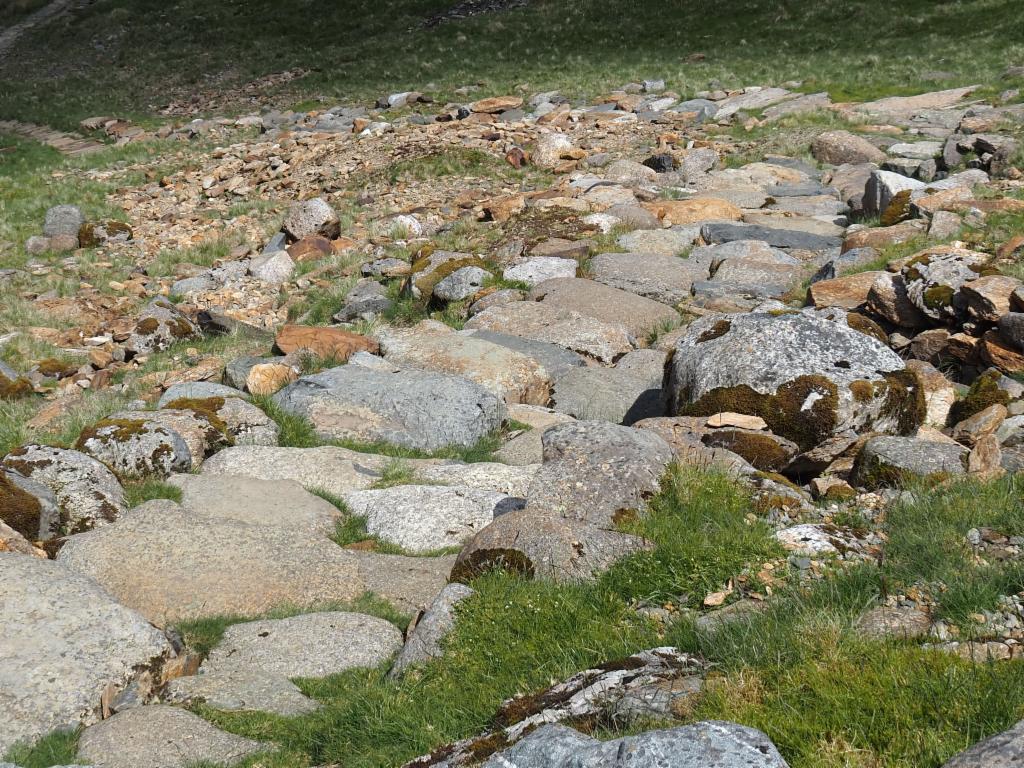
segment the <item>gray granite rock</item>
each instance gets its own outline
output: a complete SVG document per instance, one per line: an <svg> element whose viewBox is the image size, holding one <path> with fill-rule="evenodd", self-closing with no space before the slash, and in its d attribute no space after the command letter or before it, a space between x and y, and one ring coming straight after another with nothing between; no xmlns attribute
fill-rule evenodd
<svg viewBox="0 0 1024 768"><path fill-rule="evenodd" d="M410 448L436 450L450 445L471 446L501 425L505 412L504 404L500 398L480 385L460 377L415 370L382 371L359 366L347 365L301 378L274 396L274 402L285 411L308 419L321 437L328 439L351 439L369 442L383 441Z"/></svg>
<svg viewBox="0 0 1024 768"><path fill-rule="evenodd" d="M590 264L590 278L600 283L663 303L671 305L689 299L693 282L707 279L709 275L707 266L698 261L663 254L623 253L606 253L594 257Z"/></svg>
<svg viewBox="0 0 1024 768"><path fill-rule="evenodd" d="M185 705L204 704L215 709L225 711L260 711L287 717L295 717L315 711L319 705L313 700L305 696L296 685L284 676L252 671L239 670L220 673L202 673L172 680L164 690L162 698L165 703Z"/></svg>
<svg viewBox="0 0 1024 768"><path fill-rule="evenodd" d="M340 233L340 223L337 215L331 206L321 198L314 198L309 200L293 204L283 222L283 229L294 241L310 235L318 234L331 239L337 238Z"/></svg>
<svg viewBox="0 0 1024 768"><path fill-rule="evenodd" d="M492 275L486 270L478 266L465 266L456 270L439 281L434 287L432 292L434 297L443 301L460 301L468 298L480 291L485 283Z"/></svg>
<svg viewBox="0 0 1024 768"><path fill-rule="evenodd" d="M527 497L527 509L532 512L571 518L610 529L620 520L643 511L647 500L659 491L662 478L674 455L666 442L651 432L598 421L581 421L556 425L545 431L542 437L544 462L532 481Z"/></svg>
<svg viewBox="0 0 1024 768"><path fill-rule="evenodd" d="M966 474L967 449L955 443L939 442L910 437L879 436L869 439L863 446L857 458L852 477L854 484L870 488L899 485L914 478L936 478L960 476Z"/></svg>
<svg viewBox="0 0 1024 768"><path fill-rule="evenodd" d="M1016 768L1024 763L1024 719L1007 730L986 739L957 755L944 764L942 768Z"/></svg>
<svg viewBox="0 0 1024 768"><path fill-rule="evenodd" d="M212 382L203 381L199 382L183 382L174 384L167 389L157 402L157 408L164 408L176 400L187 399L195 400L199 399L236 397L249 400L248 394L229 386Z"/></svg>
<svg viewBox="0 0 1024 768"><path fill-rule="evenodd" d="M164 705L153 705L127 710L86 729L79 740L78 758L96 768L185 768L200 763L229 766L253 754L270 749L269 745L221 731L198 716L184 710Z"/></svg>
<svg viewBox="0 0 1024 768"><path fill-rule="evenodd" d="M62 518L56 497L50 488L26 478L13 470L0 467L0 522L7 526L29 542L46 541L56 538L63 533Z"/></svg>
<svg viewBox="0 0 1024 768"><path fill-rule="evenodd" d="M839 237L814 234L794 229L779 229L760 225L728 223L710 223L702 226L701 235L708 244L726 243L738 240L757 240L762 241L773 247L815 251L823 251L842 246Z"/></svg>
<svg viewBox="0 0 1024 768"><path fill-rule="evenodd" d="M189 471L193 466L191 451L181 435L151 419L134 418L122 420L103 420L84 430L76 443L76 449L102 462L121 478L139 478L148 476L165 477L174 472Z"/></svg>
<svg viewBox="0 0 1024 768"><path fill-rule="evenodd" d="M467 586L457 583L450 583L442 590L428 608L408 632L405 643L391 670L391 676L398 676L409 666L426 662L443 654L442 643L444 639L455 626L455 615L456 605L474 594L474 590Z"/></svg>
<svg viewBox="0 0 1024 768"><path fill-rule="evenodd" d="M485 329L472 330L473 335L485 341L511 349L537 361L545 370L553 382L558 380L572 370L585 366L586 362L582 356L571 350L559 345Z"/></svg>
<svg viewBox="0 0 1024 768"><path fill-rule="evenodd" d="M166 298L159 297L149 302L141 312L130 336L123 344L125 350L134 355L141 355L165 350L176 343L201 336L200 328L194 323Z"/></svg>
<svg viewBox="0 0 1024 768"><path fill-rule="evenodd" d="M120 604L94 581L53 561L11 553L0 553L0 634L3 659L0 690L0 754L20 742L31 742L56 729L71 729L100 720L100 700L109 685L114 692L126 688L143 668L156 665L173 654L167 639L136 612Z"/></svg>
<svg viewBox="0 0 1024 768"><path fill-rule="evenodd" d="M600 420L629 425L639 420L663 415L665 406L660 377L654 378L636 375L628 370L589 367L573 370L557 381L552 393L552 403L555 410L582 420Z"/></svg>
<svg viewBox="0 0 1024 768"><path fill-rule="evenodd" d="M50 208L46 211L43 229L43 235L48 237L73 236L77 241L80 229L86 220L84 214L77 205L59 205Z"/></svg>

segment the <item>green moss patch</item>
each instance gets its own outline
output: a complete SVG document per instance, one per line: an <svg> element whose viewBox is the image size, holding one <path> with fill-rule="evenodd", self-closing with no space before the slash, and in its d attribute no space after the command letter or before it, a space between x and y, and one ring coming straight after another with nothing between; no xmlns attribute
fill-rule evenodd
<svg viewBox="0 0 1024 768"><path fill-rule="evenodd" d="M0 471L0 520L30 541L34 541L39 538L42 510L41 504L35 497L18 487L4 474Z"/></svg>
<svg viewBox="0 0 1024 768"><path fill-rule="evenodd" d="M975 380L966 396L953 404L949 412L948 424L952 426L996 404L1008 405L1010 398L1009 393L999 388L998 383L1001 375L997 372L987 372Z"/></svg>

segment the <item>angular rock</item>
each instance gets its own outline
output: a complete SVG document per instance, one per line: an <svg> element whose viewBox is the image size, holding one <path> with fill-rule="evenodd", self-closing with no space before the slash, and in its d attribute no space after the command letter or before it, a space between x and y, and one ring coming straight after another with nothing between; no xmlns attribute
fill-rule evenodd
<svg viewBox="0 0 1024 768"><path fill-rule="evenodd" d="M198 763L218 764L228 766L249 756L268 749L267 745L219 730L198 716L184 710L162 705L152 705L127 710L85 730L80 738L78 754L80 759L96 768L187 768Z"/></svg>
<svg viewBox="0 0 1024 768"><path fill-rule="evenodd" d="M871 488L886 486L898 486L913 478L939 479L964 475L966 471L967 450L955 443L937 442L910 437L892 437L881 436L868 439L858 455L852 478L856 485Z"/></svg>
<svg viewBox="0 0 1024 768"><path fill-rule="evenodd" d="M532 481L527 497L527 511L570 518L611 529L619 522L643 512L649 499L659 492L662 478L673 459L672 451L666 442L653 433L598 421L582 421L556 425L546 430L542 437L544 462Z"/></svg>
<svg viewBox="0 0 1024 768"><path fill-rule="evenodd" d="M495 492L455 486L402 485L396 487L353 492L345 496L345 502L352 514L365 518L367 531L412 553L421 554L452 547L458 547L493 520L495 516L522 507L523 501Z"/></svg>
<svg viewBox="0 0 1024 768"><path fill-rule="evenodd" d="M174 472L187 471L192 468L192 456L188 445L178 433L150 419L131 418L127 419L104 419L82 431L75 445L76 449L100 461L121 478L139 478L147 476L165 477Z"/></svg>
<svg viewBox="0 0 1024 768"><path fill-rule="evenodd" d="M34 482L49 488L54 494L61 513L61 528L70 533L76 533L112 521L127 509L123 488L115 475L103 464L92 457L76 451L35 444L29 444L12 450L3 460L3 466Z"/></svg>
<svg viewBox="0 0 1024 768"><path fill-rule="evenodd" d="M122 425L138 422L156 425L181 438L187 448L190 459L190 467L193 471L200 466L207 455L232 442L223 424L212 412L201 409L162 409L155 411L120 411L110 415L106 421Z"/></svg>
<svg viewBox="0 0 1024 768"><path fill-rule="evenodd" d="M998 322L1000 318L1010 312L1010 298L1014 291L1021 287L1021 281L1015 278L1004 275L992 275L979 278L963 284L960 289L962 298L966 301L967 309L971 316L986 322Z"/></svg>
<svg viewBox="0 0 1024 768"><path fill-rule="evenodd" d="M495 332L558 345L572 351L609 363L633 349L635 345L635 338L626 325L619 322L605 322L580 312L545 302L525 301L490 308L476 315L465 324L466 329Z"/></svg>
<svg viewBox="0 0 1024 768"><path fill-rule="evenodd" d="M663 200L648 204L647 208L666 224L671 225L684 225L701 224L708 221L738 221L742 218L743 212L739 207L726 200L710 197L703 197L689 200Z"/></svg>
<svg viewBox="0 0 1024 768"><path fill-rule="evenodd" d="M201 332L198 326L190 320L168 300L161 297L153 300L142 310L130 337L123 343L124 349L134 355L140 355L168 349L171 345L189 339L199 337Z"/></svg>
<svg viewBox="0 0 1024 768"><path fill-rule="evenodd" d="M700 226L677 227L668 229L650 228L638 228L639 230L620 236L617 241L618 245L630 252L671 256L677 256L683 253L694 244L695 240L700 236Z"/></svg>
<svg viewBox="0 0 1024 768"><path fill-rule="evenodd" d="M510 403L546 404L550 395L551 380L541 361L475 335L455 332L441 322L426 320L411 328L387 328L379 333L378 337L385 359L397 365L459 376L477 383Z"/></svg>
<svg viewBox="0 0 1024 768"><path fill-rule="evenodd" d="M240 670L231 672L208 674L203 673L174 679L169 682L161 696L165 703L187 705L204 704L215 709L225 711L252 711L265 712L286 717L295 717L315 711L318 707L317 702L306 697L294 683L282 676Z"/></svg>
<svg viewBox="0 0 1024 768"><path fill-rule="evenodd" d="M673 305L689 299L693 282L709 279L708 266L697 260L685 259L673 255L630 253L606 253L594 257L590 263L590 278L599 283L666 304Z"/></svg>
<svg viewBox="0 0 1024 768"><path fill-rule="evenodd" d="M878 277L888 273L869 271L817 282L811 284L808 290L808 300L814 307L839 307L847 309L853 309L864 305L867 301L873 285Z"/></svg>
<svg viewBox="0 0 1024 768"><path fill-rule="evenodd" d="M470 330L472 336L514 351L538 362L544 369L551 380L555 382L572 370L586 365L585 359L579 354L557 344L525 338L489 330Z"/></svg>
<svg viewBox="0 0 1024 768"><path fill-rule="evenodd" d="M742 457L757 469L766 472L780 472L799 452L799 448L795 443L765 431L731 428L718 428L702 437L702 442L710 447L725 449Z"/></svg>
<svg viewBox="0 0 1024 768"><path fill-rule="evenodd" d="M842 241L837 237L810 233L794 229L783 229L750 224L710 223L702 226L701 235L705 242L710 244L727 243L739 240L755 240L762 241L773 247L814 251L821 251L839 247Z"/></svg>
<svg viewBox="0 0 1024 768"><path fill-rule="evenodd" d="M882 163L886 158L886 153L864 138L846 131L839 130L822 133L814 139L811 145L811 155L820 162L838 166L846 164L873 163Z"/></svg>
<svg viewBox="0 0 1024 768"><path fill-rule="evenodd" d="M85 221L85 216L77 205L59 205L50 208L46 211L43 232L45 237L73 236L77 243L79 231Z"/></svg>
<svg viewBox="0 0 1024 768"><path fill-rule="evenodd" d="M408 632L405 643L391 670L391 676L399 676L408 666L424 663L443 654L442 641L455 626L455 612L457 604L475 594L475 590L458 582L446 585L427 609L418 619Z"/></svg>
<svg viewBox="0 0 1024 768"><path fill-rule="evenodd" d="M633 337L641 337L666 325L677 325L680 318L675 311L661 303L581 278L559 278L546 281L534 287L530 294L530 298L561 310L575 312L603 323L623 325Z"/></svg>
<svg viewBox="0 0 1024 768"><path fill-rule="evenodd" d="M575 278L580 264L574 259L542 256L528 259L514 266L504 269L503 276L505 280L523 282L531 287L539 283L549 279L564 277Z"/></svg>
<svg viewBox="0 0 1024 768"><path fill-rule="evenodd" d="M312 235L320 235L330 240L336 239L340 234L340 223L337 215L331 206L321 198L314 198L309 200L293 204L283 222L283 229L292 240L299 240Z"/></svg>
<svg viewBox="0 0 1024 768"><path fill-rule="evenodd" d="M864 429L901 434L912 432L925 419L924 395L913 376L904 370L904 361L878 340L849 328L842 310L809 311L759 312L736 316L706 316L693 323L679 341L668 373L669 414L706 416L725 411L761 416L774 433L797 443L803 451L847 429Z"/></svg>
<svg viewBox="0 0 1024 768"><path fill-rule="evenodd" d="M490 272L478 266L464 266L452 272L438 282L434 287L432 293L434 297L443 301L459 301L469 298L481 290L486 280L492 276Z"/></svg>
<svg viewBox="0 0 1024 768"><path fill-rule="evenodd" d="M346 296L345 305L332 318L337 322L349 322L359 319L371 320L386 312L392 307L393 303L387 294L387 290L381 283L371 279L362 279L353 286Z"/></svg>
<svg viewBox="0 0 1024 768"><path fill-rule="evenodd" d="M174 401L183 400L203 400L213 398L227 399L233 397L248 399L246 393L232 387L212 382L202 381L200 382L185 382L173 384L161 396L157 403L157 408L164 408Z"/></svg>
<svg viewBox="0 0 1024 768"><path fill-rule="evenodd" d="M558 379L552 392L552 402L555 410L578 419L607 421L617 424L631 424L639 420L664 415L664 400L661 387L661 376L654 378L636 375L626 370L587 367L575 369Z"/></svg>
<svg viewBox="0 0 1024 768"><path fill-rule="evenodd" d="M906 284L907 296L919 311L934 321L949 321L964 316L968 299L960 290L967 283L977 281L980 271L991 259L990 255L949 246L937 246L915 254L901 271Z"/></svg>
<svg viewBox="0 0 1024 768"><path fill-rule="evenodd" d="M68 730L100 720L100 700L109 688L116 692L129 686L142 667L157 667L174 653L165 637L134 611L118 603L95 582L52 561L0 551L0 625L3 629L3 684L0 689L0 751L4 752L19 742L31 742L55 730Z"/></svg>
<svg viewBox="0 0 1024 768"><path fill-rule="evenodd" d="M249 265L249 274L258 280L272 286L280 286L290 281L295 271L295 263L287 251L281 250L276 252L264 253L253 257Z"/></svg>
<svg viewBox="0 0 1024 768"><path fill-rule="evenodd" d="M355 352L364 351L373 354L378 353L378 345L373 339L340 328L294 325L289 324L282 327L275 336L275 346L286 355L304 349L325 360L332 360L339 364L346 362Z"/></svg>
<svg viewBox="0 0 1024 768"><path fill-rule="evenodd" d="M381 441L423 450L437 450L450 445L471 446L500 426L504 417L504 405L500 398L478 384L460 377L415 370L393 369L389 372L350 364L301 378L274 396L275 403L285 411L309 419L321 437L328 439L350 439L368 442Z"/></svg>

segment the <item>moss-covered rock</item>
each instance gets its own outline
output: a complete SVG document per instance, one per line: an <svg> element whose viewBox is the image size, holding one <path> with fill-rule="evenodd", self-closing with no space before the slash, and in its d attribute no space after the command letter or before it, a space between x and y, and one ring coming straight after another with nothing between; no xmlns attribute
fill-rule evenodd
<svg viewBox="0 0 1024 768"><path fill-rule="evenodd" d="M990 371L981 375L974 381L966 395L951 406L947 423L952 426L994 405L1007 405L1010 401L1010 394L998 386L1001 375L996 371Z"/></svg>
<svg viewBox="0 0 1024 768"><path fill-rule="evenodd" d="M134 355L165 350L175 343L202 335L200 328L181 312L167 299L160 297L150 302L142 311L130 337L124 343L125 349Z"/></svg>
<svg viewBox="0 0 1024 768"><path fill-rule="evenodd" d="M102 420L82 431L75 447L102 462L121 478L133 478L149 476L165 477L175 471L188 471L192 465L192 457L188 446L179 434L164 426L143 418L112 418Z"/></svg>

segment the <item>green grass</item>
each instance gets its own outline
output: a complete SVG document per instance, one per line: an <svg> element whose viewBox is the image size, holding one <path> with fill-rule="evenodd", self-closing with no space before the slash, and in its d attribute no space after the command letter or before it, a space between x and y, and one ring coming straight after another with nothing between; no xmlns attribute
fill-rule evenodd
<svg viewBox="0 0 1024 768"><path fill-rule="evenodd" d="M938 4L930 0L907 0L897 9L879 0L794 0L783 5L752 0L732 0L725 13L700 1L633 4L626 14L617 0L547 1L502 14L486 15L424 29L421 20L451 4L446 0L384 0L380 3L279 0L173 0L102 0L76 14L73 23L58 23L25 36L0 70L0 114L68 127L93 114L113 112L130 116L153 114L155 107L208 90L225 93L266 74L303 66L312 73L279 89L281 102L332 103L434 84L442 102L463 84L484 83L480 94L511 92L522 83L530 90L560 88L571 94L593 94L644 77L664 77L670 87L689 95L716 80L726 87L779 84L796 78L805 92L828 90L836 100L904 94L969 83L994 83L1008 64L1024 60L1024 8L1014 0L974 0ZM977 24L978 19L999 19L999 24ZM102 47L81 42L103 40ZM925 77L936 70L948 75Z"/></svg>
<svg viewBox="0 0 1024 768"><path fill-rule="evenodd" d="M69 730L65 731L55 731L45 736L32 745L19 745L12 748L0 758L0 762L9 762L24 768L49 768L56 765L73 765L77 763L76 758L78 738L80 734L80 730Z"/></svg>
<svg viewBox="0 0 1024 768"><path fill-rule="evenodd" d="M130 509L151 500L164 499L180 503L182 496L182 490L178 487L154 478L142 480L125 484L125 497Z"/></svg>

